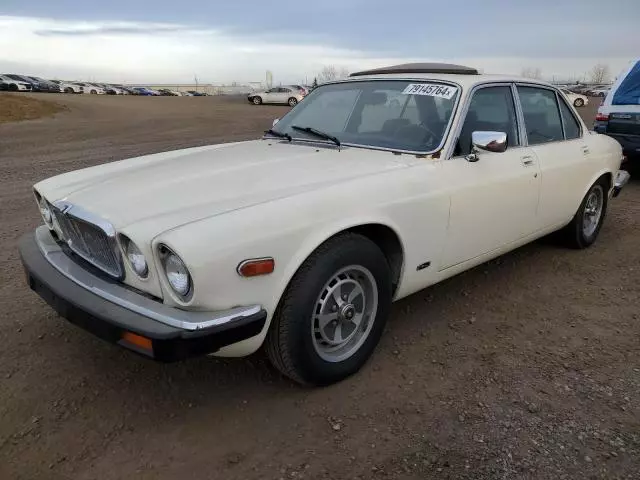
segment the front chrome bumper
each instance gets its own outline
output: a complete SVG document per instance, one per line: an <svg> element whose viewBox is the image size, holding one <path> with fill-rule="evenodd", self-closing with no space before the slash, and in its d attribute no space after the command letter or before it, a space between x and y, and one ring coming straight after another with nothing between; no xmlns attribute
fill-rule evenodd
<svg viewBox="0 0 640 480"><path fill-rule="evenodd" d="M116 343L161 361L172 361L198 355L213 353L221 348L257 335L262 331L267 319L266 311L257 305L212 312L197 312L183 310L169 306L92 272L71 255L67 254L54 239L46 226L41 226L32 234L24 235L19 244L20 254L30 288L37 293L62 316L77 325L112 343ZM129 332L143 336L153 347L142 352L125 341Z"/></svg>

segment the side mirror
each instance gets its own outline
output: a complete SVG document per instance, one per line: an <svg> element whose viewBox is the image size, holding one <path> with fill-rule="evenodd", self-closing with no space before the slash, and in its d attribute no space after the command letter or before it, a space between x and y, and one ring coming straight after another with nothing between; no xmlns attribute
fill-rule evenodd
<svg viewBox="0 0 640 480"><path fill-rule="evenodd" d="M501 153L507 150L507 135L505 132L485 131L474 131L472 134L472 152L465 158L471 162L475 162L479 160L478 154L480 150L496 153Z"/></svg>
<svg viewBox="0 0 640 480"><path fill-rule="evenodd" d="M272 127L273 127L279 122L279 118L277 118L273 120Z"/></svg>

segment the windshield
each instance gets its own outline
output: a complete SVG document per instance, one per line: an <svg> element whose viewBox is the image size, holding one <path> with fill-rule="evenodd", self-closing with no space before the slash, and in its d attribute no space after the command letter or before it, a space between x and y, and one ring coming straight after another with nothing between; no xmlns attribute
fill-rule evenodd
<svg viewBox="0 0 640 480"><path fill-rule="evenodd" d="M427 152L436 150L440 145L447 130L459 92L459 87L432 81L406 81L387 80L383 81L356 81L325 85L317 88L276 124L273 130L280 134L288 134L294 139L320 141L317 136L304 131L311 129L335 137L341 144L415 152Z"/></svg>

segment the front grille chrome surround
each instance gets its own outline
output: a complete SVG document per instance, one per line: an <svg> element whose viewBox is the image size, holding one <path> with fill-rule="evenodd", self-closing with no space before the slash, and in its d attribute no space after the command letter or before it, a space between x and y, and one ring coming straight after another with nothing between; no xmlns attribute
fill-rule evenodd
<svg viewBox="0 0 640 480"><path fill-rule="evenodd" d="M89 212L78 206L64 201L58 201L53 204L52 212L55 219L54 226L59 228L63 240L73 252L88 262L112 277L120 280L124 278L124 267L116 236L116 231L112 224L98 216Z"/></svg>

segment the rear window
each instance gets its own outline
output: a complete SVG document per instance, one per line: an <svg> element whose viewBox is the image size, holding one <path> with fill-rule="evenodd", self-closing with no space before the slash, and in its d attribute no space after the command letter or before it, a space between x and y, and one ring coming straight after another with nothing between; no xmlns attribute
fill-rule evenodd
<svg viewBox="0 0 640 480"><path fill-rule="evenodd" d="M640 105L640 62L639 60L631 70L615 92L612 101L612 105Z"/></svg>

